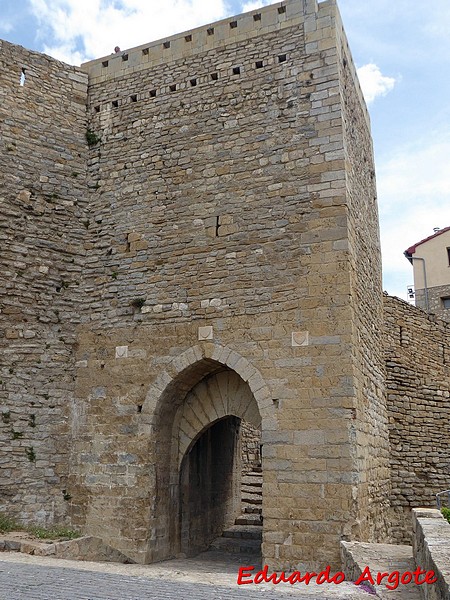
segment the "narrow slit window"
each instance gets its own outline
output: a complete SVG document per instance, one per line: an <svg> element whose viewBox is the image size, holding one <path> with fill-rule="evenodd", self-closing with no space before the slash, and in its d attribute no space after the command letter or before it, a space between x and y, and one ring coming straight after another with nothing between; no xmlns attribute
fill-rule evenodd
<svg viewBox="0 0 450 600"><path fill-rule="evenodd" d="M176 91L177 88L176 84L173 84L169 86L170 91L172 92Z"/></svg>
<svg viewBox="0 0 450 600"><path fill-rule="evenodd" d="M122 61L128 61L128 54L126 53L122 55Z"/></svg>
<svg viewBox="0 0 450 600"><path fill-rule="evenodd" d="M239 75L241 72L240 67L233 67L233 74L235 75Z"/></svg>
<svg viewBox="0 0 450 600"><path fill-rule="evenodd" d="M130 96L131 102L137 102L137 96L138 95L134 94Z"/></svg>
<svg viewBox="0 0 450 600"><path fill-rule="evenodd" d="M156 88L152 90L151 89L149 94L151 98L155 98L157 94Z"/></svg>
<svg viewBox="0 0 450 600"><path fill-rule="evenodd" d="M261 13L257 13L253 15L253 20L256 21L261 21Z"/></svg>
<svg viewBox="0 0 450 600"><path fill-rule="evenodd" d="M211 76L211 80L216 81L218 80L218 73L216 72L212 73L211 72L210 78Z"/></svg>
<svg viewBox="0 0 450 600"><path fill-rule="evenodd" d="M171 43L169 42L171 41L167 41L163 43L163 47L166 49L170 48Z"/></svg>
<svg viewBox="0 0 450 600"><path fill-rule="evenodd" d="M192 36L193 35L189 34L185 36L185 42L191 42L192 40Z"/></svg>
<svg viewBox="0 0 450 600"><path fill-rule="evenodd" d="M113 108L117 108L119 105L118 100L114 100L116 101L112 101L112 106Z"/></svg>
<svg viewBox="0 0 450 600"><path fill-rule="evenodd" d="M142 51L142 55L147 56L149 53L149 48L144 48Z"/></svg>
<svg viewBox="0 0 450 600"><path fill-rule="evenodd" d="M278 13L281 14L286 13L286 6L282 6L278 7Z"/></svg>
<svg viewBox="0 0 450 600"><path fill-rule="evenodd" d="M238 21L234 21L230 22L230 28L232 29L237 28L238 23L236 22Z"/></svg>
<svg viewBox="0 0 450 600"><path fill-rule="evenodd" d="M447 254L448 264L450 267L450 247L447 247Z"/></svg>
<svg viewBox="0 0 450 600"><path fill-rule="evenodd" d="M194 78L190 80L190 84L192 88L193 87L197 86L197 80L198 79Z"/></svg>
<svg viewBox="0 0 450 600"><path fill-rule="evenodd" d="M278 62L281 63L286 61L287 59L287 55L285 54L283 54L278 56Z"/></svg>
<svg viewBox="0 0 450 600"><path fill-rule="evenodd" d="M255 66L258 69L263 68L264 64L263 66L263 61L256 61Z"/></svg>
<svg viewBox="0 0 450 600"><path fill-rule="evenodd" d="M25 68L23 66L21 70L20 80L19 82L22 87L25 85L26 76L25 72Z"/></svg>
<svg viewBox="0 0 450 600"><path fill-rule="evenodd" d="M100 105L98 105L94 107L95 113L99 113L100 111Z"/></svg>
<svg viewBox="0 0 450 600"><path fill-rule="evenodd" d="M106 60L102 62L102 66L103 68L107 68L109 64L109 62L110 61Z"/></svg>
<svg viewBox="0 0 450 600"><path fill-rule="evenodd" d="M214 27L211 27L207 29L207 32L208 36L214 35Z"/></svg>

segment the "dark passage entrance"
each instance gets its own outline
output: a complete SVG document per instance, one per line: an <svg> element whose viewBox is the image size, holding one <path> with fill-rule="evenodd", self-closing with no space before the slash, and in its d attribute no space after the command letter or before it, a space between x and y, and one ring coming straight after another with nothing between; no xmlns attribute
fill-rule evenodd
<svg viewBox="0 0 450 600"><path fill-rule="evenodd" d="M240 505L241 462L239 436L240 418L228 416L215 423L204 431L183 458L180 475L181 504L181 552L191 556L207 549L212 540L222 533L225 528L233 524Z"/></svg>

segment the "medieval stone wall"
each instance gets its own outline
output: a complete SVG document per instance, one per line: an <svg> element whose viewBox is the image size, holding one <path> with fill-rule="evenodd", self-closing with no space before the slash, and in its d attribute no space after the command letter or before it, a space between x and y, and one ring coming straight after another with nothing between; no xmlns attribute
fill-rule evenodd
<svg viewBox="0 0 450 600"><path fill-rule="evenodd" d="M70 493L73 522L98 534L138 560L162 559L175 551L169 542L177 489L177 473L170 470L169 443L174 412L187 394L203 377L225 368L237 371L255 396L262 421L264 557L273 566L338 564L338 539L354 535L367 538L375 534L366 521L367 460L354 450L372 436L372 421L380 392L373 392L380 369L377 350L370 354L375 334L363 320L352 272L369 277L370 263L360 269L355 239L349 240L348 193L373 195L361 180L347 184L343 115L334 2L291 1L214 25L182 34L177 42L137 49L85 65L92 78L89 90L90 127L100 141L90 150L89 173L91 210L89 258L86 263L84 292L87 304L79 337L76 402ZM366 335L364 360L351 349L358 335ZM374 246L376 215L368 215L366 232ZM378 477L384 457L383 451L370 477ZM367 390L369 411L360 410L363 394ZM193 52L179 51L179 44L194 44ZM373 262L374 282L379 281L378 262ZM373 202L363 198L364 209L373 211ZM369 136L366 125L357 124L362 136Z"/></svg>
<svg viewBox="0 0 450 600"><path fill-rule="evenodd" d="M261 440L261 431L242 419L240 428L241 440L242 475L244 475L252 471L256 468L261 468L261 454L260 450Z"/></svg>
<svg viewBox="0 0 450 600"><path fill-rule="evenodd" d="M376 539L386 532L385 516L387 444L380 343L381 299L378 229L367 118L334 1L290 0L84 65L89 78L88 101L89 152L86 146L86 75L47 58L4 45L6 71L5 140L17 135L1 159L8 181L5 266L4 345L11 365L3 365L7 391L2 427L8 450L3 471L6 483L17 474L17 510L22 518L62 519L68 505L71 522L141 562L165 559L181 550L179 530L188 531L192 524L180 519L180 457L215 422L232 415L261 428L263 483L263 557L270 568L319 568L339 565L339 539ZM17 84L23 60L27 59L25 87ZM19 244L11 244L12 230L21 230Z"/></svg>
<svg viewBox="0 0 450 600"><path fill-rule="evenodd" d="M450 309L444 307L443 302L444 298L450 298L450 285L443 286L437 286L429 287L426 295L424 289L415 289L415 305L431 314L435 315L448 322L450 321ZM428 302L428 308L427 305L427 300Z"/></svg>
<svg viewBox="0 0 450 600"><path fill-rule="evenodd" d="M388 403L392 490L391 497L391 536L399 543L411 543L411 507L436 507L435 494L450 488L450 450L447 442L450 438L450 348L449 340L450 324L428 315L400 299L384 296L385 320L385 345L387 398Z"/></svg>
<svg viewBox="0 0 450 600"><path fill-rule="evenodd" d="M25 522L48 524L64 519L69 499L67 488L68 460L69 412L74 390L74 369L75 325L79 319L77 307L81 298L81 274L84 251L86 190L85 185L87 145L85 141L87 76L79 70L44 56L0 41L0 235L2 247L0 263L0 510Z"/></svg>
<svg viewBox="0 0 450 600"><path fill-rule="evenodd" d="M360 516L351 537L364 536L368 539L385 541L388 529L389 485L389 446L384 382L383 353L383 340L379 334L383 321L381 266L381 259L374 162L369 118L359 85L342 24L338 20L339 43L338 48L343 127L343 150L346 160L346 188L348 240L350 263L350 279L349 302L353 310L352 319L353 324L351 350L354 356L355 371L356 401L349 425L350 435L354 442L352 458L356 461L358 474L356 494Z"/></svg>

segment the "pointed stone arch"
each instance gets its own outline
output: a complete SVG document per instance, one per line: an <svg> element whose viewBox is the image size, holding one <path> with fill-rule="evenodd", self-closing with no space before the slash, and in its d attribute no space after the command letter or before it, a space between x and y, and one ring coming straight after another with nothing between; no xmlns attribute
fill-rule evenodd
<svg viewBox="0 0 450 600"><path fill-rule="evenodd" d="M258 406L262 421L266 418L270 418L273 405L270 391L259 371L243 356L230 348L217 344L206 344L191 347L175 358L170 362L149 388L142 410L142 422L144 427L154 426L168 398L175 392L186 394L195 384L207 375L227 368L236 372L249 387Z"/></svg>
<svg viewBox="0 0 450 600"><path fill-rule="evenodd" d="M265 423L273 417L273 403L269 389L259 371L243 356L227 347L216 344L205 343L190 348L172 360L149 388L142 410L141 435L150 440L151 469L154 475L156 493L151 503L150 533L147 563L173 556L180 552L179 507L180 466L183 457L199 436L215 422L229 416L244 418L264 430ZM206 396L211 400L214 395L214 401L205 401ZM212 385L216 386L215 390L208 389Z"/></svg>

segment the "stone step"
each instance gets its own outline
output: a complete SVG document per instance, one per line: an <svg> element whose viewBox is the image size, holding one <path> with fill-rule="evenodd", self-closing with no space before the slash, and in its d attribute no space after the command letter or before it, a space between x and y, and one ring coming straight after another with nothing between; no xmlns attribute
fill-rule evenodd
<svg viewBox="0 0 450 600"><path fill-rule="evenodd" d="M262 507L257 505L251 504L242 503L242 514L257 514L261 515L262 513Z"/></svg>
<svg viewBox="0 0 450 600"><path fill-rule="evenodd" d="M241 490L241 494L257 494L262 497L262 492L261 488L256 486L242 485Z"/></svg>
<svg viewBox="0 0 450 600"><path fill-rule="evenodd" d="M245 472L247 473L243 474L243 477L249 476L262 479L263 476L262 471L263 470L259 471L251 470L253 471Z"/></svg>
<svg viewBox="0 0 450 600"><path fill-rule="evenodd" d="M251 487L262 488L262 478L258 478L246 476L244 476L241 483L241 487Z"/></svg>
<svg viewBox="0 0 450 600"><path fill-rule="evenodd" d="M242 493L241 498L242 503L247 504L254 504L261 505L262 503L262 495L257 493L253 493L245 492L246 493Z"/></svg>
<svg viewBox="0 0 450 600"><path fill-rule="evenodd" d="M210 548L233 554L248 554L259 555L261 551L261 543L259 540L249 539L231 538L219 537L211 544Z"/></svg>
<svg viewBox="0 0 450 600"><path fill-rule="evenodd" d="M235 525L252 525L261 527L263 522L262 517L260 513L252 514L248 513L244 513L237 517L235 521Z"/></svg>
<svg viewBox="0 0 450 600"><path fill-rule="evenodd" d="M222 533L222 537L229 538L234 538L252 540L262 540L262 529L260 526L250 525L241 525L237 524L239 525L234 525L228 528Z"/></svg>

